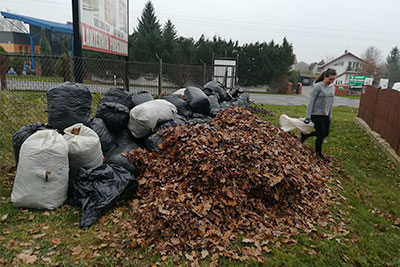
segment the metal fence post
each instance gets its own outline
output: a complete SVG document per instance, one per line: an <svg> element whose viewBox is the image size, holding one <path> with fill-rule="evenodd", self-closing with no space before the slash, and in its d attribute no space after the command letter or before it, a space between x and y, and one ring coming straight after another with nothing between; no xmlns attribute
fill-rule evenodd
<svg viewBox="0 0 400 267"><path fill-rule="evenodd" d="M206 83L206 77L207 73L206 75L207 69L206 65L207 64L203 63L203 85L207 84Z"/></svg>
<svg viewBox="0 0 400 267"><path fill-rule="evenodd" d="M181 64L179 64L179 84L182 89L184 83L183 80L183 65Z"/></svg>
<svg viewBox="0 0 400 267"><path fill-rule="evenodd" d="M124 67L124 72L123 76L124 89L129 92L129 58L127 57L125 58Z"/></svg>
<svg viewBox="0 0 400 267"><path fill-rule="evenodd" d="M159 58L159 72L158 87L158 95L161 95L162 79L163 74L162 71L162 58Z"/></svg>
<svg viewBox="0 0 400 267"><path fill-rule="evenodd" d="M6 68L5 57L4 55L0 55L0 68L1 84L1 89L4 90L6 89Z"/></svg>
<svg viewBox="0 0 400 267"><path fill-rule="evenodd" d="M64 73L64 82L69 81L69 58L65 57L64 59L63 57Z"/></svg>

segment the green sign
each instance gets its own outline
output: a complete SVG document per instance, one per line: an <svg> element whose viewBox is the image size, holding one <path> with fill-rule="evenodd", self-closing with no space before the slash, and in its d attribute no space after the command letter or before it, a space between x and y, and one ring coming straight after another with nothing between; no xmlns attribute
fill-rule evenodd
<svg viewBox="0 0 400 267"><path fill-rule="evenodd" d="M363 86L364 84L365 79L370 77L368 75L364 75L350 74L349 79L349 86Z"/></svg>
<svg viewBox="0 0 400 267"><path fill-rule="evenodd" d="M339 86L338 89L340 90L344 90L344 86Z"/></svg>

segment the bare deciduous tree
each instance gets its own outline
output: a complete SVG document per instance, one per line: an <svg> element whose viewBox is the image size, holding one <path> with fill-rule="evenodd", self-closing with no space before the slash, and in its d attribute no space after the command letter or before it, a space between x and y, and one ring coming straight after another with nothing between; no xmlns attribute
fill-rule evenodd
<svg viewBox="0 0 400 267"><path fill-rule="evenodd" d="M362 55L362 60L363 58L364 62L362 65L362 73L365 75L369 75L374 78L375 83L376 82L382 77L384 73L382 51L377 48L373 46L369 46Z"/></svg>

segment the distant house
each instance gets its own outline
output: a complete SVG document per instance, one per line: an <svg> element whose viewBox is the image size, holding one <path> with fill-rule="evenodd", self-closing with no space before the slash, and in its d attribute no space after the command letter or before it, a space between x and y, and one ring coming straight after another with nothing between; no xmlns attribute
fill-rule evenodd
<svg viewBox="0 0 400 267"><path fill-rule="evenodd" d="M311 64L310 63L309 71L316 75L319 75L321 72L322 67L325 63L322 59L319 63L315 62Z"/></svg>
<svg viewBox="0 0 400 267"><path fill-rule="evenodd" d="M336 81L335 79L335 84L349 84L349 78L351 74L360 74L362 70L362 64L365 62L361 58L346 50L342 55L325 64L320 67L320 73L321 73L329 68L336 70L337 74Z"/></svg>

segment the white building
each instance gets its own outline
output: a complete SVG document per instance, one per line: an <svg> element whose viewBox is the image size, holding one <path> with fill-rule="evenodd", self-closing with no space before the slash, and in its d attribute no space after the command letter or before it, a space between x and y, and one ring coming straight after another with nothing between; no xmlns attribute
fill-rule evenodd
<svg viewBox="0 0 400 267"><path fill-rule="evenodd" d="M360 58L352 53L346 50L344 54L321 66L321 73L328 69L328 68L335 69L337 74L337 77L334 84L349 84L349 78L350 74L361 74L362 65L364 61Z"/></svg>

